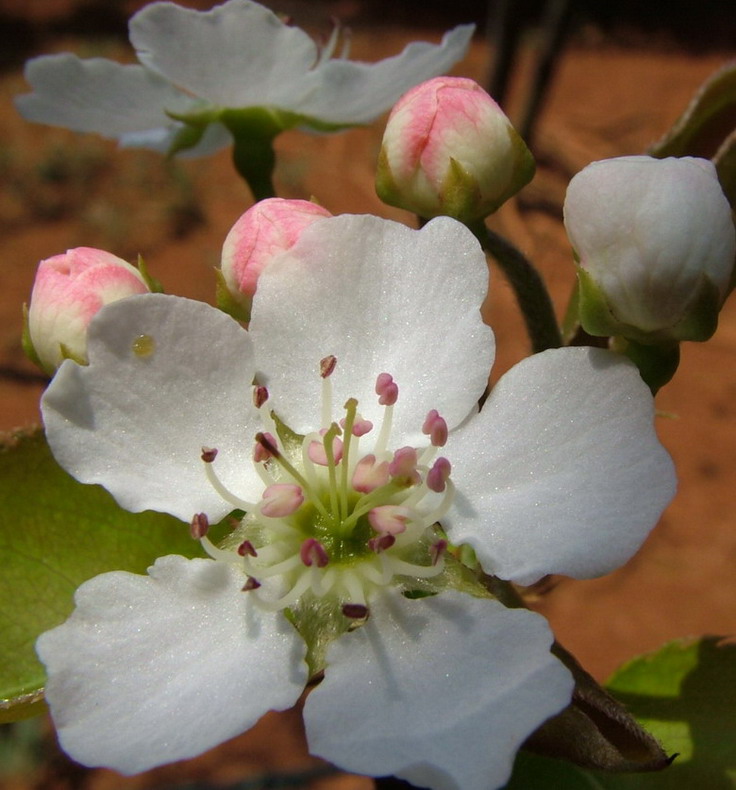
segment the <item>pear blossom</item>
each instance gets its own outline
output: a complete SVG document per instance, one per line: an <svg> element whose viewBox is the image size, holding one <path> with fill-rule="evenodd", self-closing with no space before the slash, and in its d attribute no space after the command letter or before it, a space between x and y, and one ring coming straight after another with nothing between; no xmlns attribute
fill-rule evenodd
<svg viewBox="0 0 736 790"><path fill-rule="evenodd" d="M80 586L70 620L38 638L37 650L49 673L46 694L62 745L76 760L132 773L201 752L253 725L265 712L295 705L310 677L319 680L306 698L304 717L310 751L348 770L376 776L392 774L434 790L488 790L507 782L516 750L530 733L569 702L573 684L569 671L548 651L553 637L542 617L460 585L451 544L470 543L487 572L528 585L548 572L587 577L609 572L635 552L674 492L673 465L654 434L652 397L630 363L603 349L559 348L528 358L504 376L478 412L494 352L493 335L479 315L489 276L484 256L472 233L450 218L437 218L418 231L378 218L345 215L316 221L261 273L249 330L206 304L166 295L135 296L103 309L90 328L88 367L65 362L42 400L48 440L58 461L81 482L104 484L124 508L163 510L189 522L210 558L163 557L143 576L121 572L103 574ZM206 526L236 510L246 515L221 546L209 541Z"/></svg>
<svg viewBox="0 0 736 790"><path fill-rule="evenodd" d="M730 205L720 186L712 161L693 157L656 159L648 156L628 156L593 162L570 180L564 205L565 227L578 259L581 323L590 334L619 335L646 343L708 339L716 329L720 309L729 292L736 253L736 236Z"/></svg>
<svg viewBox="0 0 736 790"><path fill-rule="evenodd" d="M66 357L70 357L82 362L86 360L86 341L87 327L94 316L105 304L132 295L147 293L150 289L144 277L138 269L111 253L93 248L79 247L41 261L36 271L27 319L28 336L33 355L51 375Z"/></svg>
<svg viewBox="0 0 736 790"><path fill-rule="evenodd" d="M350 62L344 53L333 59L339 36L337 27L329 41L320 46L302 30L288 24L267 8L250 0L230 0L207 11L197 11L166 2L151 3L133 16L128 29L140 64L125 65L102 58L81 59L69 53L35 58L27 63L25 75L34 92L17 98L16 105L26 119L85 132L94 132L119 141L122 146L147 148L164 152L183 149L190 155L206 155L228 144L227 127L249 127L249 134L257 129L270 136L286 128L305 127L326 131L367 123L386 111L403 92L416 83L447 70L464 56L475 26L462 25L447 33L439 46L414 41L401 54L376 63Z"/></svg>
<svg viewBox="0 0 736 790"><path fill-rule="evenodd" d="M410 210L424 217L448 215L466 222L482 218L492 213L531 179L534 173L534 159L525 144L497 103L475 81L465 78L446 76L431 79L412 88L401 97L392 110L387 123L378 162L376 185L378 194L386 203Z"/></svg>
<svg viewBox="0 0 736 790"><path fill-rule="evenodd" d="M319 218L331 216L329 211L314 202L294 199L268 198L258 202L247 210L235 223L227 235L223 246L220 271L227 293L240 309L244 320L249 320L250 308L260 274L270 261L295 243L303 229Z"/></svg>

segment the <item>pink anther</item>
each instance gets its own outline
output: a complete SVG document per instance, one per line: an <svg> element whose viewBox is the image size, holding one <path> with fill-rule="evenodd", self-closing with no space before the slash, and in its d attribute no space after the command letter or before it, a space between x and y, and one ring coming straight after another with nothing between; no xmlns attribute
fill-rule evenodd
<svg viewBox="0 0 736 790"><path fill-rule="evenodd" d="M271 433L263 433L256 436L256 443L254 447L253 458L256 463L265 461L274 456L274 448L277 448L277 440Z"/></svg>
<svg viewBox="0 0 736 790"><path fill-rule="evenodd" d="M446 444L448 436L448 430L446 422L439 414L437 410L433 409L427 415L422 427L422 432L430 437L431 444L435 447L440 447Z"/></svg>
<svg viewBox="0 0 736 790"><path fill-rule="evenodd" d="M379 404L385 406L390 406L396 403L398 396L398 387L389 373L380 373L377 378L375 387L375 391L379 398Z"/></svg>
<svg viewBox="0 0 736 790"><path fill-rule="evenodd" d="M283 483L279 483L268 486L264 491L262 497L262 503L260 511L265 517L279 518L291 515L300 507L304 500L304 495L301 487L295 484Z"/></svg>
<svg viewBox="0 0 736 790"><path fill-rule="evenodd" d="M389 473L392 478L396 478L405 479L412 483L419 483L420 477L417 468L418 459L416 449L408 446L399 449L394 452L393 460L389 464Z"/></svg>
<svg viewBox="0 0 736 790"><path fill-rule="evenodd" d="M374 455L370 454L363 457L356 465L352 480L352 485L353 489L361 493L368 493L388 483L389 477L389 463L385 461L377 462Z"/></svg>
<svg viewBox="0 0 736 790"><path fill-rule="evenodd" d="M450 461L443 457L439 457L435 461L432 467L427 474L426 481L427 487L434 492L441 493L445 490L447 480L449 479L451 472L451 466Z"/></svg>
<svg viewBox="0 0 736 790"><path fill-rule="evenodd" d="M310 460L314 463L321 466L328 466L329 462L325 448L324 443L316 440L309 443L307 454ZM343 444L341 440L335 437L332 442L332 451L335 464L339 463L343 456ZM323 436L327 433L327 429L322 429L319 434Z"/></svg>
<svg viewBox="0 0 736 790"><path fill-rule="evenodd" d="M360 437L371 431L373 427L373 423L368 420L360 418L355 418L351 432L354 437ZM344 418L339 421L341 426L344 430L346 423L346 419Z"/></svg>
<svg viewBox="0 0 736 790"><path fill-rule="evenodd" d="M382 534L368 540L367 544L370 550L377 554L390 548L394 545L396 538L390 534Z"/></svg>
<svg viewBox="0 0 736 790"><path fill-rule="evenodd" d="M448 544L446 540L440 539L430 547L430 556L433 566L436 566L446 551Z"/></svg>
<svg viewBox="0 0 736 790"><path fill-rule="evenodd" d="M368 520L374 530L380 535L396 535L405 531L407 522L411 516L411 509L396 505L385 505L376 507L369 511L368 516Z"/></svg>
<svg viewBox="0 0 736 790"><path fill-rule="evenodd" d="M254 546L249 540L245 540L238 546L237 553L241 556L245 556L258 557L257 552Z"/></svg>

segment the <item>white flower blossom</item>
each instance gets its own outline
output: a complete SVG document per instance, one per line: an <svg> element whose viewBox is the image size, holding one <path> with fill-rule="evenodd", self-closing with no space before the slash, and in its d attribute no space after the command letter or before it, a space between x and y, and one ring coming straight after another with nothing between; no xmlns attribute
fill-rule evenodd
<svg viewBox="0 0 736 790"><path fill-rule="evenodd" d="M487 790L506 783L517 748L540 723L569 703L573 678L549 651L552 635L540 615L463 593L447 576L455 558L446 555L447 541L471 544L487 572L528 585L548 572L587 577L611 571L635 552L674 492L673 465L654 434L652 398L632 364L600 349L559 349L532 356L505 375L478 412L494 352L493 337L478 311L487 291L487 262L472 234L452 219L436 218L419 231L372 217L343 216L317 220L261 274L249 331L205 304L165 295L132 297L104 308L89 329L87 368L65 361L43 399L44 422L55 456L79 481L105 484L124 508L162 510L193 522L197 534L236 508L247 513L232 539L218 547L202 538L211 559L160 558L145 577L116 571L82 584L70 620L39 638L38 651L50 675L46 692L62 745L78 761L131 773L196 754L249 728L266 712L296 704L312 671L324 669L324 678L305 700L304 716L310 751L350 771L399 777L436 790ZM307 647L324 618L343 624L316 667ZM415 599L401 594L417 590L437 593Z"/></svg>
<svg viewBox="0 0 736 790"><path fill-rule="evenodd" d="M263 109L257 123L273 124L275 128L310 127L325 131L368 123L390 108L404 91L423 80L445 72L464 56L475 26L462 25L447 33L439 46L414 41L401 54L376 63L353 62L344 57L333 58L339 31L321 48L301 29L288 25L268 9L250 0L230 0L206 12L197 11L166 2L151 3L130 19L130 38L141 65L125 65L102 58L81 59L71 54L44 56L28 61L25 74L34 91L15 100L21 113L30 120L83 132L95 132L129 146L168 151L184 130L183 118L194 122L204 136L188 142L188 155L206 155L229 143L229 134L220 122L222 110Z"/></svg>

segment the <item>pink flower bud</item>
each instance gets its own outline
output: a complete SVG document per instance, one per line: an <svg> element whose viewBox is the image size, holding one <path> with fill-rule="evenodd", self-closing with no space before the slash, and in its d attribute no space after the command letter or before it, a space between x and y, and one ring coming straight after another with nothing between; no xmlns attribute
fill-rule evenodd
<svg viewBox="0 0 736 790"><path fill-rule="evenodd" d="M228 234L223 245L221 264L221 275L228 295L240 309L239 317L249 321L250 310L260 274L270 261L293 246L303 230L316 220L331 216L330 212L318 205L308 201L273 198L260 201L245 212L236 222ZM223 309L227 309L227 305L220 305Z"/></svg>
<svg viewBox="0 0 736 790"><path fill-rule="evenodd" d="M534 163L530 152L496 102L475 82L467 78L439 77L423 83L408 91L394 106L388 121L379 158L376 187L379 195L385 203L407 209L427 218L447 214L466 223L489 215L530 180L534 171Z"/></svg>
<svg viewBox="0 0 736 790"><path fill-rule="evenodd" d="M107 252L91 248L80 247L41 261L36 273L28 316L28 335L32 349L42 366L48 373L54 373L66 356L86 363L86 340L87 328L92 319L104 305L128 296L146 293L150 290L141 274L134 266Z"/></svg>

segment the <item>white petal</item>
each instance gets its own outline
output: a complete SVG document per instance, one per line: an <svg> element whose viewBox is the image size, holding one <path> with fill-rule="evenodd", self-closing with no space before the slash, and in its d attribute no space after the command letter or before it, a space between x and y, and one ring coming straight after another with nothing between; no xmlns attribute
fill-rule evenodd
<svg viewBox="0 0 736 790"><path fill-rule="evenodd" d="M269 265L261 276L255 297L250 333L254 341L259 371L263 372L274 397L274 407L295 430L314 430L319 418L320 391L319 360L330 354L337 356L337 367L331 380L338 409L350 397L359 398L359 410L365 418L377 422L383 417L374 390L377 374L389 372L401 390L394 412L395 431L405 440L421 440L421 423L429 410L436 407L451 427L458 424L472 409L485 386L494 351L492 331L481 322L480 307L487 290L487 264L476 239L461 224L445 217L433 220L419 231L377 217L344 215L317 221L304 231L294 248Z"/></svg>
<svg viewBox="0 0 736 790"><path fill-rule="evenodd" d="M454 542L470 542L488 572L528 585L549 572L581 578L603 575L622 564L635 553L674 494L676 483L672 461L656 437L653 425L653 400L634 366L610 352L597 349L568 348L542 352L519 363L499 381L479 415L454 435L445 450L453 465L453 476L459 493L444 523Z"/></svg>
<svg viewBox="0 0 736 790"><path fill-rule="evenodd" d="M445 34L440 45L412 41L399 55L374 63L362 63L337 59L329 60L322 66L304 75L301 81L300 101L292 105L292 109L326 122L355 124L368 123L390 108L404 92L423 81L444 73L464 57L475 29L475 25L461 25Z"/></svg>
<svg viewBox="0 0 736 790"><path fill-rule="evenodd" d="M47 438L58 462L81 482L103 484L124 508L136 512L147 508L167 512L187 521L197 512L206 512L212 521L220 518L235 508L221 498L207 480L200 454L204 446L220 451L213 466L228 487L242 496L257 496L263 487L251 464L253 436L260 426L251 398L253 366L250 338L234 320L203 303L161 294L149 294L116 302L103 309L90 325L88 340L89 367L81 367L70 361L63 364L41 401ZM143 336L152 339L153 353L140 355L135 351Z"/></svg>
<svg viewBox="0 0 736 790"><path fill-rule="evenodd" d="M450 591L434 598L410 601L395 593L376 599L367 625L338 639L328 650L325 678L307 699L304 714L310 751L349 771L376 776L393 774L416 785L441 790L489 790L502 786L510 775L516 750L535 728L569 703L573 686L571 674L548 652L553 638L544 618L528 611L507 609L496 601L477 599Z"/></svg>
<svg viewBox="0 0 736 790"><path fill-rule="evenodd" d="M137 65L124 65L100 58L81 59L68 53L31 59L26 66L25 75L35 92L17 97L16 104L22 115L31 121L63 127L82 132L94 132L113 139L132 133L157 134L165 143L165 148L178 127L164 112L164 107L182 101L182 94L156 75Z"/></svg>
<svg viewBox="0 0 736 790"><path fill-rule="evenodd" d="M193 11L171 3L152 3L130 19L130 38L142 63L180 87L212 103L232 108L272 104L280 106L285 103L280 99L302 92L294 90L293 82L315 65L318 49L309 36L298 28L286 25L271 11L249 0L231 0L206 12Z"/></svg>
<svg viewBox="0 0 736 790"><path fill-rule="evenodd" d="M66 623L40 636L36 649L49 674L45 692L63 749L84 765L110 767L127 774L195 755L249 728L270 709L282 710L295 704L306 682L305 647L290 624L281 616L263 612L241 589L245 577L236 567L226 563L170 556L159 559L146 577L124 572L105 573L83 584L76 593L76 609Z"/></svg>

